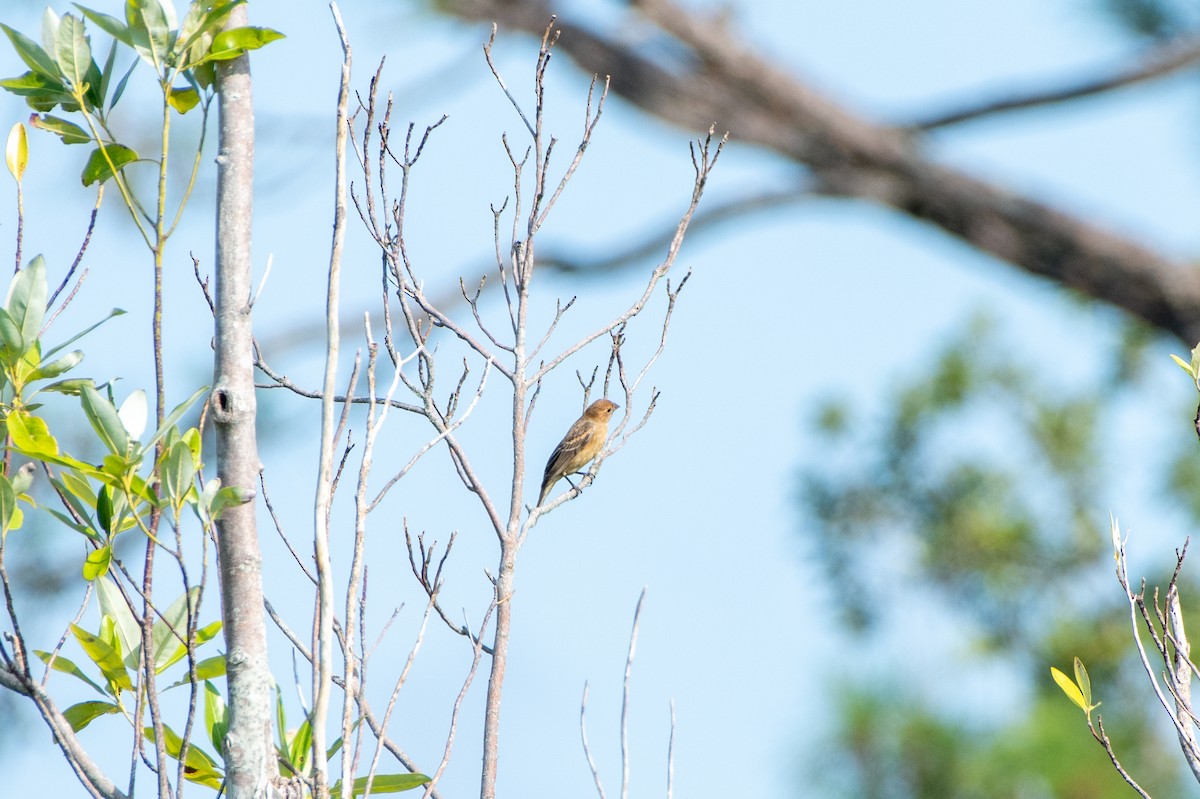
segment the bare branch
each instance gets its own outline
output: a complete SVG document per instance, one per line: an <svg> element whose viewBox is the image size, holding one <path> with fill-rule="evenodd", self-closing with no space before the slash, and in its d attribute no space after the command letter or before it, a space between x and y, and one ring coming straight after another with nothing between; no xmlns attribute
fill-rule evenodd
<svg viewBox="0 0 1200 799"><path fill-rule="evenodd" d="M574 59L585 73L613 75L613 91L660 119L688 130L706 129L714 120L741 142L760 146L808 168L822 193L875 202L932 225L1031 274L1042 276L1127 312L1180 338L1189 347L1200 339L1200 273L1129 238L938 162L909 130L862 118L814 89L802 79L763 58L761 50L739 38L729 25L665 0L640 0L633 6L693 55L666 63L647 54L646 48L592 30L589 21L565 15L560 47ZM485 20L538 35L549 10L543 0L453 0L448 7L464 17Z"/></svg>
<svg viewBox="0 0 1200 799"><path fill-rule="evenodd" d="M1189 717L1191 713L1190 707L1185 715L1173 710L1158 681L1155 670L1151 665L1141 638L1138 617L1140 615L1159 653L1167 663L1167 672L1163 675L1169 683L1173 683L1174 667L1167 653L1166 643L1158 634L1146 609L1144 581L1139 592L1135 595L1129 585L1125 547L1125 540L1121 537L1118 523L1115 518L1110 522L1116 560L1116 573L1118 581L1124 590L1130 610L1130 620L1135 644L1147 676L1160 703L1174 724L1184 755L1195 776L1200 780L1200 752L1197 748ZM1178 685L1171 685L1169 691L1177 701L1181 695ZM1181 552L1176 569L1176 577L1183 556ZM1184 679L1190 681L1191 673L1186 670Z"/></svg>
<svg viewBox="0 0 1200 799"><path fill-rule="evenodd" d="M481 397L491 368L491 363L487 362L485 366L480 381L470 404L461 416L450 425L442 424L442 430L433 438L425 443L396 474L391 477L368 506L367 511L371 512L379 504L390 489L414 467L418 460L440 442L446 439L471 416Z"/></svg>
<svg viewBox="0 0 1200 799"><path fill-rule="evenodd" d="M612 321L593 333L586 336L540 367L531 378L529 382L537 382L563 361L600 337L609 334L641 312L659 282L673 267L691 221L695 214L709 177L718 160L728 135L714 142L714 130L710 129L706 137L691 144L691 150L695 176L690 204L679 221L664 258L656 268L652 271L642 295L624 312Z"/></svg>
<svg viewBox="0 0 1200 799"><path fill-rule="evenodd" d="M917 119L903 127L911 130L928 131L968 122L1002 113L1033 109L1106 93L1152 80L1195 66L1200 59L1200 38L1168 40L1138 55L1132 63L1118 67L1098 76L1072 81L1060 81L1058 86L1024 91L1010 91L1003 95L965 104L955 109Z"/></svg>
<svg viewBox="0 0 1200 799"><path fill-rule="evenodd" d="M607 799L599 773L588 742L586 726L586 710L589 686L585 680L580 709L580 728L583 748L594 782L598 795L602 799Z"/></svg>
<svg viewBox="0 0 1200 799"><path fill-rule="evenodd" d="M0 667L0 686L32 699L42 718L53 734L55 742L62 751L65 758L89 794L96 799L127 799L127 795L114 785L91 759L77 738L71 726L42 687L27 675L20 674L7 667Z"/></svg>
<svg viewBox="0 0 1200 799"><path fill-rule="evenodd" d="M630 694L633 662L635 654L641 614L646 594L646 588L643 588L636 605L624 673L621 712L621 736L622 768L621 799L628 799L629 785L630 757L628 739L628 718L630 702Z"/></svg>
<svg viewBox="0 0 1200 799"><path fill-rule="evenodd" d="M75 258L60 284L51 295L47 303L47 307L52 307L71 279L80 265L90 242L103 196L103 184L98 188L96 201L90 214L84 237ZM69 304L80 288L89 270L85 268L65 300L52 314L43 327L43 332L52 324L54 320ZM18 267L20 257L18 244ZM18 241L20 235L18 231Z"/></svg>
<svg viewBox="0 0 1200 799"><path fill-rule="evenodd" d="M497 606L494 600L489 606L480 625L479 632L474 636L475 644L471 666L453 705L449 729L442 759L426 788L424 796L428 799L432 799L434 789L447 767L452 750L457 728L457 720L464 700L477 672L483 648L482 643L482 637Z"/></svg>
<svg viewBox="0 0 1200 799"><path fill-rule="evenodd" d="M497 26L494 22L488 42L482 47L488 65L495 79L500 87L508 98L532 137L537 136L534 127L526 117L520 105L508 88L492 58L492 51L497 31Z"/></svg>
<svg viewBox="0 0 1200 799"><path fill-rule="evenodd" d="M1088 725L1093 737L1102 745L1119 775L1144 799L1153 799L1128 773L1120 763L1108 737L1104 729L1101 716L1097 716L1096 725L1093 727L1089 715Z"/></svg>
<svg viewBox="0 0 1200 799"><path fill-rule="evenodd" d="M674 752L676 721L675 704L673 698L670 703L670 734L668 744L667 771L667 778L666 799L672 799L674 786Z"/></svg>
<svg viewBox="0 0 1200 799"><path fill-rule="evenodd" d="M346 223L346 158L348 106L352 55L346 32L336 3L331 2L330 7L342 46L343 56L337 108L335 176L334 219L327 287L326 332L326 359L323 389L320 458L314 518L316 571L318 579L318 612L315 626L312 729L312 759L317 794L328 789L328 767L326 734L332 678L333 626L333 577L329 546L329 514L332 501L333 449L335 438L333 402L340 342L338 318L341 263Z"/></svg>

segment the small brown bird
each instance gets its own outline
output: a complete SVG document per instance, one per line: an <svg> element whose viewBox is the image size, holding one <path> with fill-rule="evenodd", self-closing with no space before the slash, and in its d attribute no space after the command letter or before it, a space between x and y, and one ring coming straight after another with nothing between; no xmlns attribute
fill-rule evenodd
<svg viewBox="0 0 1200 799"><path fill-rule="evenodd" d="M621 407L607 399L601 399L592 403L572 426L553 452L546 465L538 505L543 504L555 483L562 478L580 470L600 452L607 438L608 424L614 411Z"/></svg>

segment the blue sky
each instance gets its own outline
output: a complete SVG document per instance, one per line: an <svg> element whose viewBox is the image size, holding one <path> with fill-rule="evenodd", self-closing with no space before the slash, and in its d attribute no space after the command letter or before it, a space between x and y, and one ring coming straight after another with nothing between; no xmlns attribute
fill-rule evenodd
<svg viewBox="0 0 1200 799"><path fill-rule="evenodd" d="M794 498L798 467L821 457L805 427L813 400L835 394L877 411L880 397L980 307L1001 318L1006 340L1070 380L1096 366L1093 353L1116 334L1106 315L1071 310L1052 288L908 220L860 204L814 200L696 238L685 246L677 270L695 270L676 310L666 352L648 380L664 392L650 424L606 465L588 492L541 520L521 554L502 746L501 793L512 796L591 796L591 779L579 744L578 711L583 683L590 682L589 737L611 796L619 779L618 715L629 626L640 590L647 589L634 673L630 723L634 795L661 795L665 780L669 701L676 702L676 797L803 795L799 752L815 750L828 727L831 678L862 670L832 625L838 587L825 584L807 548ZM768 52L866 115L895 120L1009 87L1083 75L1131 54L1130 45L1080 2L846 4L746 1L734 5L734 23ZM941 159L1058 204L1185 258L1195 249L1199 205L1193 85L1178 77L1147 89L978 123L939 135L931 145ZM488 31L384 4L348 3L342 8L355 50L355 85L363 89L380 56L387 54L385 83L397 96L397 119L425 125L448 113L414 176L408 225L427 287L448 287L485 264L492 247L489 202L501 202L511 183L498 137L521 126L492 81L479 48ZM275 263L255 312L268 359L300 384L319 385L320 349L296 333L320 327L331 218L333 109L340 52L324 3L252 2L252 20L289 34L253 59L259 125L255 261ZM612 99L575 181L547 226L541 244L605 250L676 219L690 192L689 132L667 127ZM478 623L488 588L482 570L494 562L492 534L440 451L431 453L388 499L371 541L375 630L395 605L404 607L372 669L380 693L412 643L422 604L403 562L400 520L440 541L459 530L445 601ZM96 377L121 376L126 387L149 386L146 258L110 196L89 260L95 274L64 325L94 318L115 304L132 311L107 328L85 365ZM207 311L191 277L190 249L211 269L211 176L207 176L171 255L167 303L170 393L181 399L209 380ZM263 398L263 456L272 493L296 542L310 529L318 417L315 405L276 393ZM90 197L75 181L84 154L34 134L25 251L46 252L53 271L69 256ZM451 702L469 661L464 643L434 625L399 705L396 735L422 764L440 756ZM896 609L897 637L914 643L890 662L896 674L934 674L942 701L980 678L954 629L915 606ZM580 297L551 344L562 348L640 294L649 265L607 282L543 275L534 289L542 320L557 298ZM574 373L605 361L604 348L594 346L546 381L530 434L530 481L581 405ZM511 467L504 438L505 386L493 375L488 394L462 435L482 475L499 492ZM795 166L732 141L706 195L710 203L792 179ZM11 785L47 795L83 795L40 729L7 755ZM377 308L377 260L362 229L352 224L342 310L350 319ZM548 126L569 146L580 128L586 81L564 57L552 66ZM476 786L483 680L472 690L442 795L470 795ZM268 595L303 630L308 595L263 517ZM499 62L514 90L527 89L536 47L527 38L499 43ZM428 437L412 420L393 416L379 479ZM1166 358L1151 379L1159 416L1188 396L1186 382ZM1135 528L1154 498L1134 483L1114 498L1112 509ZM114 721L85 731L85 744L121 752ZM6 11L3 22L35 34L39 8ZM636 331L642 349L655 339L661 294ZM272 669L291 697L291 662L278 639ZM1123 459L1132 466L1153 459L1135 431ZM0 195L0 234L12 237L13 194ZM23 105L4 97L2 127L25 117ZM4 75L22 71L12 53L0 50ZM443 381L454 371L453 347L447 342Z"/></svg>

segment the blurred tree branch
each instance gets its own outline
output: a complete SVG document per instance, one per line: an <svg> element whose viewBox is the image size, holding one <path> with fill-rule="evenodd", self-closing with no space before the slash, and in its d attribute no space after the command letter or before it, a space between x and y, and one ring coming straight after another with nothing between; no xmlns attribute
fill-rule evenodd
<svg viewBox="0 0 1200 799"><path fill-rule="evenodd" d="M809 168L815 194L873 201L935 226L977 248L1029 272L1118 308L1190 344L1200 339L1200 274L1141 243L1032 198L938 163L925 151L921 129L1005 111L1088 96L1173 73L1196 64L1200 51L1195 40L1153 45L1137 63L1098 78L1061 89L991 101L902 127L866 119L820 93L802 78L773 63L731 29L725 16L695 14L667 0L634 0L629 5L671 39L671 47L646 48L592 28L564 13L560 46L585 71L611 77L613 92L661 119L689 130L729 129L732 140L759 145ZM498 22L501 30L519 29L538 36L551 9L544 0L440 0L440 9L463 18Z"/></svg>

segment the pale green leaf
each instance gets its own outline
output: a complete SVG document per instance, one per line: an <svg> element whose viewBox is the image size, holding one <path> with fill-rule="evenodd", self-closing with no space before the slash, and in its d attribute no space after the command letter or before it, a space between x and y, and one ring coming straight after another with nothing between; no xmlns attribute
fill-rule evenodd
<svg viewBox="0 0 1200 799"><path fill-rule="evenodd" d="M6 533L12 526L13 517L17 510L16 494L10 481L6 476L0 473L0 533Z"/></svg>
<svg viewBox="0 0 1200 799"><path fill-rule="evenodd" d="M48 294L45 270L45 261L42 255L37 255L17 273L10 285L4 308L17 328L23 341L22 355L39 336L45 313Z"/></svg>
<svg viewBox="0 0 1200 799"><path fill-rule="evenodd" d="M224 741L228 728L227 709L223 698L220 693L211 682L205 681L205 726L208 732L210 741L219 752L224 750Z"/></svg>
<svg viewBox="0 0 1200 799"><path fill-rule="evenodd" d="M7 168L17 181L21 181L28 162L28 149L27 134L23 123L17 122L12 128L7 139L5 154Z"/></svg>
<svg viewBox="0 0 1200 799"><path fill-rule="evenodd" d="M115 39L133 48L133 39L128 27L120 20L108 15L76 4L77 8L92 22Z"/></svg>
<svg viewBox="0 0 1200 799"><path fill-rule="evenodd" d="M1092 695L1090 679L1082 662L1077 656L1074 660L1074 667L1075 681L1088 708L1092 707Z"/></svg>
<svg viewBox="0 0 1200 799"><path fill-rule="evenodd" d="M370 781L370 787L371 795L393 793L407 791L419 788L429 783L431 778L423 774L417 773L376 775ZM354 780L352 787L352 795L356 797L361 796L366 793L368 777L361 777ZM342 785L340 779L330 789L330 796L340 795Z"/></svg>
<svg viewBox="0 0 1200 799"><path fill-rule="evenodd" d="M80 645L108 682L113 693L123 690L132 690L133 684L119 654L114 648L97 636L81 628L77 625L71 623L70 630Z"/></svg>
<svg viewBox="0 0 1200 799"><path fill-rule="evenodd" d="M63 711L63 715L74 731L78 732L86 727L90 722L103 715L119 713L119 708L115 703L95 700L89 700L72 705Z"/></svg>
<svg viewBox="0 0 1200 799"><path fill-rule="evenodd" d="M118 416L130 438L139 439L146 427L148 416L148 404L146 392L142 389L137 389L128 396L118 411Z"/></svg>
<svg viewBox="0 0 1200 799"><path fill-rule="evenodd" d="M209 387L202 387L196 391L186 400L175 407L168 415L155 433L146 444L146 448L153 447L174 426L197 400L208 392Z"/></svg>
<svg viewBox="0 0 1200 799"><path fill-rule="evenodd" d="M82 574L85 580L94 581L107 573L112 559L112 549L110 545L106 544L88 553L82 568Z"/></svg>
<svg viewBox="0 0 1200 799"><path fill-rule="evenodd" d="M1067 675L1055 667L1051 667L1052 677L1061 689L1071 701L1086 713L1090 710L1089 706L1080 689Z"/></svg>
<svg viewBox="0 0 1200 799"><path fill-rule="evenodd" d="M193 742L190 742L184 760L185 766L184 773L187 780L215 789L220 789L223 784L223 773L216 762ZM164 745L167 752L172 758L179 759L183 749L183 739L169 727L164 724ZM154 727L144 727L143 731L147 740L154 741Z"/></svg>
<svg viewBox="0 0 1200 799"><path fill-rule="evenodd" d="M193 87L184 87L180 88L171 88L167 96L167 101L171 108L181 114L185 114L194 108L199 104L200 98L199 93Z"/></svg>
<svg viewBox="0 0 1200 799"><path fill-rule="evenodd" d="M35 655L44 663L50 666L51 670L71 675L95 689L98 693L105 694L105 690L99 685L88 677L73 661L60 655L55 656L51 661L51 653L40 650L34 650Z"/></svg>
<svg viewBox="0 0 1200 799"><path fill-rule="evenodd" d="M92 57L89 43L84 31L83 20L69 14L62 17L57 31L55 51L58 63L63 75L79 91L87 81L88 73L92 65Z"/></svg>
<svg viewBox="0 0 1200 799"><path fill-rule="evenodd" d="M141 646L141 628L113 579L109 578L97 582L96 584L102 618L110 620L121 643L121 649L124 654L124 664L131 669L137 669Z"/></svg>
<svg viewBox="0 0 1200 799"><path fill-rule="evenodd" d="M53 81L59 81L61 74L57 65L45 49L24 35L0 22L0 27L8 37L18 55L27 66L36 73Z"/></svg>
<svg viewBox="0 0 1200 799"><path fill-rule="evenodd" d="M123 457L128 450L129 442L128 432L122 422L115 406L94 387L84 387L80 395L84 411L94 430L110 452Z"/></svg>

